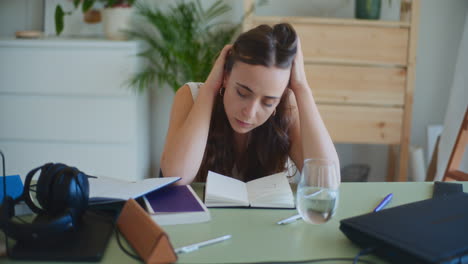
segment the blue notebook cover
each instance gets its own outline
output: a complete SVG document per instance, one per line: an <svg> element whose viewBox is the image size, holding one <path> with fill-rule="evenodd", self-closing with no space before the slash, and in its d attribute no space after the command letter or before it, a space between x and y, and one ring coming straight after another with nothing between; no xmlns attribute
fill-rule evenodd
<svg viewBox="0 0 468 264"><path fill-rule="evenodd" d="M203 207L200 205L187 186L183 185L179 186L169 186L152 192L146 195L146 197L150 204L154 212L191 212L204 211Z"/></svg>
<svg viewBox="0 0 468 264"><path fill-rule="evenodd" d="M180 186L168 186L145 195L144 200L146 209L154 221L159 225L166 225L187 224L207 222L211 220L211 216L208 209L199 198L190 185L182 185Z"/></svg>
<svg viewBox="0 0 468 264"><path fill-rule="evenodd" d="M7 195L12 197L14 199L18 198L22 193L23 191L23 184L21 179L19 175L9 175L11 176L6 176L6 189ZM0 177L0 201L3 201L4 195L4 177Z"/></svg>

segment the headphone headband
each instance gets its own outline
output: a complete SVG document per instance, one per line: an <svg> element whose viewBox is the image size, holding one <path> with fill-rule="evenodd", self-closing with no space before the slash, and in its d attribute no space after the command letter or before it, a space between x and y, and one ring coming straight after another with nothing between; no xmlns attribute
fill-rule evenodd
<svg viewBox="0 0 468 264"><path fill-rule="evenodd" d="M35 168L28 173L25 179L25 181L22 195L15 201L16 202L20 201L18 199L23 199L28 206L33 212L38 214L43 212L42 209L37 206L36 205L32 200L32 198L30 194L31 181L34 176L39 170L43 170L44 168L48 168L54 163L47 163L43 165L36 168Z"/></svg>

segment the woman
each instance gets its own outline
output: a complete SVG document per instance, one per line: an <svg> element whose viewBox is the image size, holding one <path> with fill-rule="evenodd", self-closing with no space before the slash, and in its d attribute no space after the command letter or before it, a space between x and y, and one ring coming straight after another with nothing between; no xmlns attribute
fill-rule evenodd
<svg viewBox="0 0 468 264"><path fill-rule="evenodd" d="M189 184L193 181L205 181L209 170L246 181L285 170L285 165L289 156L298 168L302 168L304 158L320 158L333 159L339 167L337 154L331 139L322 121L306 78L300 42L293 28L288 24L278 24L272 27L263 24L240 35L233 45L225 45L204 84L189 83L180 88L176 93L171 113L171 119L161 162L163 176L177 176L182 178L179 184Z"/></svg>

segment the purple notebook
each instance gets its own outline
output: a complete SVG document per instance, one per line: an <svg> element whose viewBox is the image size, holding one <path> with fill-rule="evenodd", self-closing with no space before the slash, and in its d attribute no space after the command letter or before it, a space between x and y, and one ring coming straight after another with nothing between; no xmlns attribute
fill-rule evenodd
<svg viewBox="0 0 468 264"><path fill-rule="evenodd" d="M164 188L159 189L155 191L145 195L152 208L155 213L162 212L193 212L204 211L202 206L199 203L194 195L197 195L191 192L188 187L184 185L178 186L168 186Z"/></svg>

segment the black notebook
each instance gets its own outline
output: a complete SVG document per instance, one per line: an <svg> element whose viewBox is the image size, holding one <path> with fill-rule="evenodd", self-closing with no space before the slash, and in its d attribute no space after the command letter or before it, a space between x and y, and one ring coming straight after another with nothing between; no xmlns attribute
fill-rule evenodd
<svg viewBox="0 0 468 264"><path fill-rule="evenodd" d="M374 253L395 263L468 263L468 193L458 193L403 205L388 209L342 220L340 224L341 231L352 241L363 248L375 248Z"/></svg>

